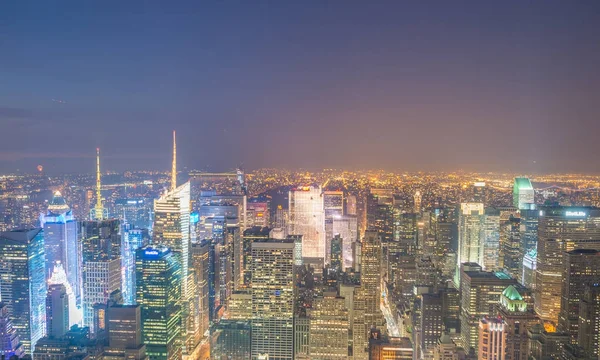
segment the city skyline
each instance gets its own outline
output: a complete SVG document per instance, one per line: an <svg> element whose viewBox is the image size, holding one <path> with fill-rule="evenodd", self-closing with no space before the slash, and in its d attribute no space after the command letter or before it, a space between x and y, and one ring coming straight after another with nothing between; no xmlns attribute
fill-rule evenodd
<svg viewBox="0 0 600 360"><path fill-rule="evenodd" d="M295 3L219 4L184 2L177 6L133 2L116 6L70 3L31 6L19 2L0 5L0 21L4 23L0 63L0 77L7 86L0 89L0 126L11 133L0 145L0 172L33 171L41 163L48 173L86 172L95 146L103 149L107 169L166 169L170 144L168 133L174 128L180 133L180 167L219 171L241 165L249 169L269 167L310 168L371 168L421 170L513 171L527 173L579 172L599 173L594 135L599 129L595 98L598 76L595 66L600 58L600 49L593 40L600 20L600 6L594 2L563 3L558 1L524 4L515 0L495 4L467 3L464 9L442 1L428 4L387 2L312 2Z"/></svg>

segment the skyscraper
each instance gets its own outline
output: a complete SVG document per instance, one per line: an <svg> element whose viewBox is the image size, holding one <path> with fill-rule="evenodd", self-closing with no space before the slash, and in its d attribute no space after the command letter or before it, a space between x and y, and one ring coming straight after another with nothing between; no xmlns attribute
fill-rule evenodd
<svg viewBox="0 0 600 360"><path fill-rule="evenodd" d="M505 359L506 339L506 335L505 324L503 320L498 318L492 318L485 317L479 321L479 335L478 360L490 360Z"/></svg>
<svg viewBox="0 0 600 360"><path fill-rule="evenodd" d="M600 209L585 207L563 207L557 206L543 208L540 212L538 234L535 309L541 319L558 324L561 300L562 276L564 269L564 252L582 248L600 250Z"/></svg>
<svg viewBox="0 0 600 360"><path fill-rule="evenodd" d="M80 324L82 320L82 314L81 307L77 305L76 298L73 289L67 279L63 266L60 263L55 265L53 270L47 282L49 287L56 285L62 285L65 287L66 295L68 299L68 313L69 327L75 325Z"/></svg>
<svg viewBox="0 0 600 360"><path fill-rule="evenodd" d="M513 194L513 206L520 210L525 209L530 209L531 205L535 203L534 194L534 190L530 180L524 177L518 177L514 179Z"/></svg>
<svg viewBox="0 0 600 360"><path fill-rule="evenodd" d="M72 211L59 191L57 191L50 202L46 214L40 215L40 220L41 226L44 230L44 238L46 258L46 274L49 275L53 272L54 266L58 263L62 264L69 283L74 292L76 298L80 300L80 285L79 281L80 275L80 270L78 261L77 224Z"/></svg>
<svg viewBox="0 0 600 360"><path fill-rule="evenodd" d="M587 286L600 282L600 251L589 249L578 249L569 251L564 254L564 271L562 277L561 304L559 316L559 330L571 334L571 344L577 344L578 333L579 331L580 300L584 297L584 293Z"/></svg>
<svg viewBox="0 0 600 360"><path fill-rule="evenodd" d="M321 187L317 185L311 185L294 188L289 193L289 229L288 234L293 235L303 235L303 257L322 258L324 262L326 253L325 248L324 202Z"/></svg>
<svg viewBox="0 0 600 360"><path fill-rule="evenodd" d="M66 287L62 284L49 285L46 301L46 336L49 337L60 338L69 330L69 299L67 294Z"/></svg>
<svg viewBox="0 0 600 360"><path fill-rule="evenodd" d="M108 338L108 346L104 350L104 359L141 360L146 360L146 346L142 341L142 330L141 305L127 305L113 304L108 306L106 313L106 317Z"/></svg>
<svg viewBox="0 0 600 360"><path fill-rule="evenodd" d="M600 284L588 284L585 289L584 294L579 305L579 319L578 344L589 353L592 357L597 358L600 353Z"/></svg>
<svg viewBox="0 0 600 360"><path fill-rule="evenodd" d="M83 324L90 327L90 333L95 334L96 330L94 326L94 305L99 304L106 304L111 293L122 288L121 265L121 237L119 233L120 227L119 220L85 221L80 223L79 229L82 271L82 282Z"/></svg>
<svg viewBox="0 0 600 360"><path fill-rule="evenodd" d="M14 355L20 357L24 355L23 347L17 334L13 326L13 323L9 315L8 307L5 303L0 303L0 356L5 356L7 359Z"/></svg>
<svg viewBox="0 0 600 360"><path fill-rule="evenodd" d="M209 255L211 244L210 240L203 240L202 242L192 244L192 266L193 266L196 278L196 291L195 298L198 308L198 326L199 330L202 335L209 329L210 310L209 303L210 260Z"/></svg>
<svg viewBox="0 0 600 360"><path fill-rule="evenodd" d="M125 225L123 229L123 247L122 251L123 261L123 295L125 304L130 305L135 304L135 253L137 249L143 246L144 238L142 229L131 229L129 225Z"/></svg>
<svg viewBox="0 0 600 360"><path fill-rule="evenodd" d="M471 262L484 265L484 224L485 216L483 203L462 203L460 208L459 219L458 233L457 272L455 280L455 284L460 284L460 268L462 263Z"/></svg>
<svg viewBox="0 0 600 360"><path fill-rule="evenodd" d="M495 315L495 309L500 300L501 294L508 286L517 284L516 280L501 272L488 272L477 269L477 264L464 263L462 265L461 284L460 288L461 296L461 312L460 319L462 344L465 349L475 348L476 352L479 344L478 340L480 321L483 317Z"/></svg>
<svg viewBox="0 0 600 360"><path fill-rule="evenodd" d="M146 344L148 356L152 359L161 359L172 360L181 359L182 353L182 325L181 292L182 286L181 265L178 254L165 247L155 247L147 246L136 250L136 299L141 308L142 334L143 343Z"/></svg>
<svg viewBox="0 0 600 360"><path fill-rule="evenodd" d="M527 330L539 323L539 319L533 311L533 303L531 295L531 291L519 285L509 285L502 293L498 309L498 316L504 321L506 346L505 349L506 359L517 360L523 360L527 359L528 353L527 347L528 343L527 338Z"/></svg>
<svg viewBox="0 0 600 360"><path fill-rule="evenodd" d="M176 134L173 130L173 148L170 190L165 192L160 198L154 201L154 215L153 244L163 245L169 248L172 252L176 253L181 265L181 302L182 318L184 322L182 332L185 355L191 353L197 344L195 343L198 339L195 321L198 320L197 315L196 304L193 300L195 295L195 289L194 274L191 270L191 243L190 216L191 212L190 185L189 181L181 186L177 186Z"/></svg>
<svg viewBox="0 0 600 360"><path fill-rule="evenodd" d="M270 359L293 359L294 305L294 280L295 276L294 263L294 240L277 240L269 239L268 241L252 243L252 258L253 264L252 287L252 359L256 360L265 355Z"/></svg>
<svg viewBox="0 0 600 360"><path fill-rule="evenodd" d="M354 354L355 358L363 358L365 352L369 346L369 331L373 328L382 328L384 324L383 315L380 308L381 300L381 274L383 255L381 238L376 231L367 230L362 242L361 253L361 263L360 286L357 290L355 297L355 313L354 326L360 329L353 334L354 338Z"/></svg>
<svg viewBox="0 0 600 360"><path fill-rule="evenodd" d="M45 335L45 303L47 292L45 266L44 239L42 228L27 230L19 230L0 233L0 299L6 304L8 315L26 353L31 354L35 343Z"/></svg>
<svg viewBox="0 0 600 360"><path fill-rule="evenodd" d="M313 302L313 306L309 311L310 324L309 331L309 353L312 359L348 359L349 319L349 314L345 304L345 299L339 296L334 292L325 292L322 296L316 297Z"/></svg>

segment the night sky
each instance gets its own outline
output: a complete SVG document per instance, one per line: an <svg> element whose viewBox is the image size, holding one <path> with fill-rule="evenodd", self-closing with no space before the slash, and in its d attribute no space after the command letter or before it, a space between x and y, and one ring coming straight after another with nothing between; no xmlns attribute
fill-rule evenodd
<svg viewBox="0 0 600 360"><path fill-rule="evenodd" d="M149 169L170 170L171 129L178 130L179 167L224 170L243 165L247 170L261 167L310 168L337 167L400 170L470 170L531 172L600 172L600 1L194 1L1 1L0 12L0 172L32 171L42 163L48 173L94 171L95 147L102 147L104 170Z"/></svg>

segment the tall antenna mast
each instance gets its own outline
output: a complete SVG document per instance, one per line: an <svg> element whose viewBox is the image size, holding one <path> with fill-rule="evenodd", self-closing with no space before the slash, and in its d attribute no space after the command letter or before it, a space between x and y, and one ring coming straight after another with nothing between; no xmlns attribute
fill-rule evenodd
<svg viewBox="0 0 600 360"><path fill-rule="evenodd" d="M177 186L176 181L177 176L176 161L176 132L177 131L173 130L173 157L172 161L171 182L171 191L175 190Z"/></svg>
<svg viewBox="0 0 600 360"><path fill-rule="evenodd" d="M97 162L96 177L96 197L95 216L96 220L103 220L103 211L101 195L101 184L100 161L100 150L98 147L96 150L97 154L96 158Z"/></svg>

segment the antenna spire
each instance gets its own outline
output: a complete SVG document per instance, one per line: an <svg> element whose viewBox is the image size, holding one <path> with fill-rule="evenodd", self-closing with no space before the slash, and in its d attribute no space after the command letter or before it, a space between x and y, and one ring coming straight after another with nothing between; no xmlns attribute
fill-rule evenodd
<svg viewBox="0 0 600 360"><path fill-rule="evenodd" d="M177 131L173 130L173 157L172 161L171 182L171 191L175 190L177 186L176 181L177 176L176 161L176 132Z"/></svg>
<svg viewBox="0 0 600 360"><path fill-rule="evenodd" d="M97 169L96 170L96 195L95 216L96 220L102 220L104 211L103 211L101 195L101 183L100 160L100 150L98 147L96 150Z"/></svg>

